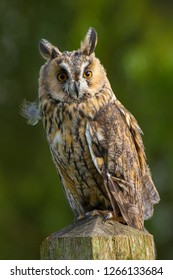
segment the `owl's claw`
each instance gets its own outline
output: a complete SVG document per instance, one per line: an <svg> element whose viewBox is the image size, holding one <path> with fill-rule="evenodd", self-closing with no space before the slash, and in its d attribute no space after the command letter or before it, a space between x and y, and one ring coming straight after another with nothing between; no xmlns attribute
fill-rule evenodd
<svg viewBox="0 0 173 280"><path fill-rule="evenodd" d="M114 218L113 212L109 212L105 214L104 215L103 217L104 221L110 220L113 220Z"/></svg>
<svg viewBox="0 0 173 280"><path fill-rule="evenodd" d="M108 220L113 220L121 223L126 224L126 223L123 217L121 216L117 216L112 212L108 212L108 213L104 215L104 221L106 222Z"/></svg>

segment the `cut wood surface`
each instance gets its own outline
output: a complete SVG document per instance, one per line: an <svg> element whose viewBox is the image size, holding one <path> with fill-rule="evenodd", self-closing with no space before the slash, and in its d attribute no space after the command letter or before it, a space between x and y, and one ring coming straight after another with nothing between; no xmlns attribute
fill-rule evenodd
<svg viewBox="0 0 173 280"><path fill-rule="evenodd" d="M106 260L144 260L155 259L155 248L153 236L146 231L141 231L136 229L112 220L104 221L102 217L98 216L86 218L59 231L52 234L44 240L41 246L41 259L60 260Z"/></svg>

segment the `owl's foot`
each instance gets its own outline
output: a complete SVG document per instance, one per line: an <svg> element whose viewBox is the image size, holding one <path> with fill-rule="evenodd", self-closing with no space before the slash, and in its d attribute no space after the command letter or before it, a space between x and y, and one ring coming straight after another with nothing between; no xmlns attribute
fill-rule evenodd
<svg viewBox="0 0 173 280"><path fill-rule="evenodd" d="M121 216L116 216L113 212L109 211L107 211L109 212L104 215L104 221L111 220L113 220L121 223L126 224L126 223L123 217Z"/></svg>
<svg viewBox="0 0 173 280"><path fill-rule="evenodd" d="M99 210L95 209L91 211L86 213L85 214L86 217L101 216L103 217L103 221L106 222L108 220L112 220L122 223L126 224L125 223L125 222L122 216L116 216L112 211L108 210Z"/></svg>
<svg viewBox="0 0 173 280"><path fill-rule="evenodd" d="M78 221L83 219L87 217L101 216L105 215L103 213L103 211L94 209L94 210L86 212L85 214L81 214L75 217L75 221Z"/></svg>
<svg viewBox="0 0 173 280"><path fill-rule="evenodd" d="M86 217L90 217L101 216L103 218L103 222L105 222L109 220L111 220L116 221L121 223L126 224L126 223L123 217L121 216L115 215L113 211L107 210L100 210L94 209L94 210L86 212L84 215L81 215L76 218L76 221L78 221L85 218Z"/></svg>
<svg viewBox="0 0 173 280"><path fill-rule="evenodd" d="M101 216L105 215L102 213L105 211L95 209L91 211L85 213L85 217Z"/></svg>

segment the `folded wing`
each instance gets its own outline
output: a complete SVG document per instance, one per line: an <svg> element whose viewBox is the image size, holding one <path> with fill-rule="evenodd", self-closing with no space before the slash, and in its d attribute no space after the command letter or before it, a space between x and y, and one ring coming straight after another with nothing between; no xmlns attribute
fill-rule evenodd
<svg viewBox="0 0 173 280"><path fill-rule="evenodd" d="M135 119L123 106L119 101L114 100L105 107L99 110L93 120L88 120L86 128L86 136L92 159L98 171L102 176L104 181L104 185L110 200L111 205L116 217L117 217L120 213L128 225L141 229L144 227L144 220L150 217L153 212L153 204L159 202L159 196L151 178L149 170L146 164L146 159L143 145L140 133L142 133ZM117 208L120 210L118 214Z"/></svg>

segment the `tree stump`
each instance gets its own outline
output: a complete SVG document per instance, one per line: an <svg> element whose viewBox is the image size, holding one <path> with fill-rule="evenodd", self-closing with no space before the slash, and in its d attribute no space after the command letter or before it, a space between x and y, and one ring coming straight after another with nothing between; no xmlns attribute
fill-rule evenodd
<svg viewBox="0 0 173 280"><path fill-rule="evenodd" d="M155 248L153 236L146 231L141 231L112 220L104 221L102 217L98 216L93 217L89 217L81 220L51 235L44 240L41 246L41 259L43 260L47 259L52 260L144 260L155 259Z"/></svg>

